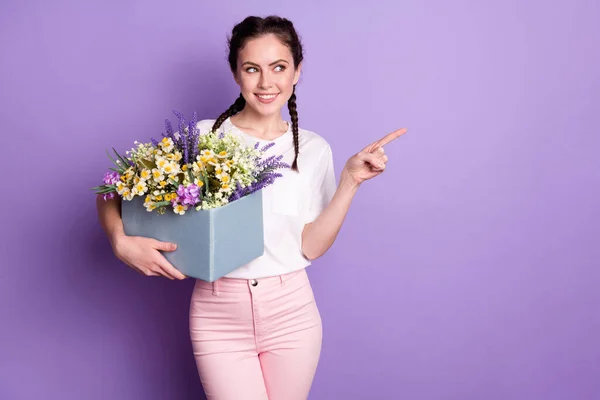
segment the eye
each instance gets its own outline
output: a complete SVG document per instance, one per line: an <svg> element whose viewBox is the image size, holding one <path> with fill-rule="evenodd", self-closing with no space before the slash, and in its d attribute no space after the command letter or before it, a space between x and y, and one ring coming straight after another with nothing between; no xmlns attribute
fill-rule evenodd
<svg viewBox="0 0 600 400"><path fill-rule="evenodd" d="M246 69L246 72L250 72L248 73L254 72L250 70L256 70L256 68L254 67L250 67Z"/></svg>
<svg viewBox="0 0 600 400"><path fill-rule="evenodd" d="M283 65L278 65L274 68L281 68L280 71L283 71L287 68Z"/></svg>

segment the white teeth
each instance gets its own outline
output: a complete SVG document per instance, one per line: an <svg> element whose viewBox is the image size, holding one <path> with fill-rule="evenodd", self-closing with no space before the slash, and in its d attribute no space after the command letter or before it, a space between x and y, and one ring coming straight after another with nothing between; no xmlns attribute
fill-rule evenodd
<svg viewBox="0 0 600 400"><path fill-rule="evenodd" d="M259 98L264 99L272 99L277 95L257 95Z"/></svg>

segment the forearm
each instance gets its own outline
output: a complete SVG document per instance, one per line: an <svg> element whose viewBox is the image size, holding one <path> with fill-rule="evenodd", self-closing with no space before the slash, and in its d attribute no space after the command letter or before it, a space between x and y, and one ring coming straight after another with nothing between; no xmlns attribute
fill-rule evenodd
<svg viewBox="0 0 600 400"><path fill-rule="evenodd" d="M105 201L102 197L102 195L98 195L96 201L98 219L102 228L107 236L112 246L114 247L115 240L119 237L125 234L121 217L121 203L119 198L111 199Z"/></svg>
<svg viewBox="0 0 600 400"><path fill-rule="evenodd" d="M338 187L328 206L323 210L316 220L306 226L303 231L302 236L302 251L307 258L313 260L322 256L333 244L338 234L346 216L353 198L359 186L352 178L342 173Z"/></svg>

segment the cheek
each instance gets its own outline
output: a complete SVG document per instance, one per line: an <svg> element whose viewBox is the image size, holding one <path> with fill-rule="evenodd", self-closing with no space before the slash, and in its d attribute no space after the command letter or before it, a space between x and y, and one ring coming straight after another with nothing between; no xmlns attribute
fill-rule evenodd
<svg viewBox="0 0 600 400"><path fill-rule="evenodd" d="M284 92L291 95L293 88L294 82L294 78L293 74L287 74L284 76L282 75L278 80L278 86L282 92Z"/></svg>

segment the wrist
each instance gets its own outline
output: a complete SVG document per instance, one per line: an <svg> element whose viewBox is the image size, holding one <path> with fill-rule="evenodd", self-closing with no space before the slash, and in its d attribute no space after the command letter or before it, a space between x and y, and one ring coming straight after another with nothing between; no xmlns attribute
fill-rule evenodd
<svg viewBox="0 0 600 400"><path fill-rule="evenodd" d="M118 231L112 233L109 237L110 244L114 251L115 248L116 249L117 244L122 238L126 237L126 235L123 230L116 230Z"/></svg>
<svg viewBox="0 0 600 400"><path fill-rule="evenodd" d="M360 183L356 181L346 169L344 169L341 174L340 179L339 187L345 190L352 191L350 192L355 192L360 187Z"/></svg>

